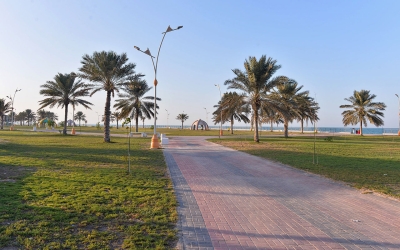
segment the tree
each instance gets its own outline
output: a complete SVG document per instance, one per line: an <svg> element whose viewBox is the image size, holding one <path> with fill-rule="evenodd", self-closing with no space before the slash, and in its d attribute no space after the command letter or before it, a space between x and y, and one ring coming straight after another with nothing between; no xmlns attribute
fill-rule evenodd
<svg viewBox="0 0 400 250"><path fill-rule="evenodd" d="M277 61L269 57L268 60L264 54L257 62L257 57L249 57L244 63L245 72L238 69L232 70L236 77L230 80L226 80L224 84L229 86L228 89L237 89L242 91L248 95L247 101L253 111L253 121L255 126L254 135L254 141L259 142L258 126L259 118L259 112L261 108L266 108L276 110L280 108L277 102L268 98L268 93L278 84L280 77L272 78L273 74L282 66L277 65Z"/></svg>
<svg viewBox="0 0 400 250"><path fill-rule="evenodd" d="M76 106L80 104L87 109L92 109L88 106L93 104L81 98L89 95L90 86L89 86L80 80L76 80L77 76L75 73L65 74L58 73L54 78L54 81L47 81L47 83L42 85L41 86L40 94L48 97L38 102L41 105L39 109L49 106L51 108L57 105L57 107L65 108L64 119L64 123L63 134L67 135L67 129L68 105L71 104Z"/></svg>
<svg viewBox="0 0 400 250"><path fill-rule="evenodd" d="M178 117L177 115L176 119L181 121L182 123L182 128L183 130L183 125L184 121L185 121L190 117L186 114L182 113L183 114L178 114Z"/></svg>
<svg viewBox="0 0 400 250"><path fill-rule="evenodd" d="M231 134L233 134L233 128L234 120L240 121L247 123L251 122L247 116L250 112L250 108L246 100L247 96L244 94L239 94L235 92L230 92L228 93L224 93L223 97L219 103L220 104L213 107L217 107L217 110L213 112L214 118L214 124L221 122L221 116L222 118L222 122L229 121L231 126Z"/></svg>
<svg viewBox="0 0 400 250"><path fill-rule="evenodd" d="M59 116L54 113L50 111L47 111L43 109L36 111L37 118L38 120L42 120L47 118L48 119L52 121L57 121ZM45 125L43 122L43 126Z"/></svg>
<svg viewBox="0 0 400 250"><path fill-rule="evenodd" d="M146 117L145 116L141 116L140 118L142 121L142 127L144 130L144 124Z"/></svg>
<svg viewBox="0 0 400 250"><path fill-rule="evenodd" d="M110 133L111 97L114 97L114 92L118 92L121 85L127 81L129 77L135 73L133 69L137 66L132 63L127 63L128 59L126 53L119 55L112 51L107 52L103 51L101 52L94 52L92 56L87 54L83 56L82 62L82 66L80 69L80 77L87 79L94 83L91 94L91 96L98 91L103 90L107 92L104 113L104 142L111 142Z"/></svg>
<svg viewBox="0 0 400 250"><path fill-rule="evenodd" d="M282 115L274 110L270 110L266 109L268 110L260 110L262 111L260 115L260 123L270 123L270 132L273 132L273 124L276 123L278 127L279 123L284 123Z"/></svg>
<svg viewBox="0 0 400 250"><path fill-rule="evenodd" d="M288 135L288 128L289 122L291 122L295 119L301 119L302 115L299 107L305 102L308 97L308 91L299 92L304 86L298 86L298 84L295 80L284 77L282 77L280 82L277 85L275 90L271 93L270 97L280 103L284 112L285 113L281 113L282 117L284 121L284 135L287 139Z"/></svg>
<svg viewBox="0 0 400 250"><path fill-rule="evenodd" d="M36 113L34 112L30 109L26 109L25 112L26 116L25 119L27 120L28 124L29 127L30 125L30 121L34 121L36 117Z"/></svg>
<svg viewBox="0 0 400 250"><path fill-rule="evenodd" d="M342 112L343 119L342 120L344 125L346 126L350 124L353 125L360 123L360 135L363 135L363 123L367 128L367 120L376 126L380 126L384 125L383 117L384 117L383 111L385 110L386 106L383 102L373 102L373 100L377 96L369 93L371 92L367 90L355 91L353 92L353 96L344 99L352 104L342 105L341 104L340 108L348 108L351 110L346 110Z"/></svg>
<svg viewBox="0 0 400 250"><path fill-rule="evenodd" d="M116 105L115 103L114 108L121 110L121 116L126 117L128 116L135 119L135 123L136 127L135 131L138 132L139 118L144 116L148 119L155 116L153 111L154 107L154 96L143 96L153 88L147 85L146 81L141 79L142 75L138 75L134 77L131 77L127 83L123 85L122 90L125 92L118 95L120 99L116 100ZM162 99L157 98L158 102Z"/></svg>
<svg viewBox="0 0 400 250"><path fill-rule="evenodd" d="M304 121L308 122L309 120L312 124L315 122L319 120L318 114L319 106L317 102L315 102L314 98L310 97L309 97L307 93L306 95L300 97L298 102L298 106L297 107L299 112L299 116L300 117L296 118L301 124L301 133L304 133Z"/></svg>
<svg viewBox="0 0 400 250"><path fill-rule="evenodd" d="M118 124L119 120L121 120L120 112L116 111L115 111L111 113L111 117L113 117L117 123L117 130L118 128Z"/></svg>
<svg viewBox="0 0 400 250"><path fill-rule="evenodd" d="M47 118L46 117L46 111L44 109L40 109L42 110L39 110L36 112L38 117L37 117L39 120Z"/></svg>
<svg viewBox="0 0 400 250"><path fill-rule="evenodd" d="M81 121L85 121L86 117L86 116L82 111L78 111L75 115L74 117L74 121L77 120L78 120L79 126L80 128L81 124Z"/></svg>
<svg viewBox="0 0 400 250"><path fill-rule="evenodd" d="M14 117L15 121L19 121L21 126L24 125L25 121L25 119L27 115L25 111L21 111L23 112L19 112L17 115L17 116Z"/></svg>
<svg viewBox="0 0 400 250"><path fill-rule="evenodd" d="M3 129L4 119L5 115L11 111L12 111L11 106L11 102L6 102L4 98L0 99L0 112L1 124L0 129Z"/></svg>
<svg viewBox="0 0 400 250"><path fill-rule="evenodd" d="M46 117L54 121L58 121L58 115L50 111L46 111Z"/></svg>

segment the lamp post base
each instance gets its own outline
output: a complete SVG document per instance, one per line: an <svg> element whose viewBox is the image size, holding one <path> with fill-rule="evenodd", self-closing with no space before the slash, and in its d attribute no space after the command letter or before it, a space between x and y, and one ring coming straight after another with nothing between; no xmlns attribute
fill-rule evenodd
<svg viewBox="0 0 400 250"><path fill-rule="evenodd" d="M76 133L74 127L73 127L71 131L71 135L75 135Z"/></svg>
<svg viewBox="0 0 400 250"><path fill-rule="evenodd" d="M12 125L10 128L10 131L13 131L14 129L14 127ZM400 134L400 131L399 132Z"/></svg>
<svg viewBox="0 0 400 250"><path fill-rule="evenodd" d="M218 131L220 132L220 136L223 136L223 130Z"/></svg>
<svg viewBox="0 0 400 250"><path fill-rule="evenodd" d="M159 141L157 135L158 134L153 134L153 136L151 140L151 144L150 149L159 149L160 147Z"/></svg>
<svg viewBox="0 0 400 250"><path fill-rule="evenodd" d="M400 136L400 129L398 132L398 136Z"/></svg>

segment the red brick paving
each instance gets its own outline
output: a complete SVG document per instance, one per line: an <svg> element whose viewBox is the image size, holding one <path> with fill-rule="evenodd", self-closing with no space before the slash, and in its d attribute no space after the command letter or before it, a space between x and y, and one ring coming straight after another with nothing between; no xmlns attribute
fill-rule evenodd
<svg viewBox="0 0 400 250"><path fill-rule="evenodd" d="M383 249L400 249L400 202L395 200L370 194L362 194L357 190L331 180L214 144L197 137L173 137L164 151L171 156L171 162L175 163L188 187L184 192L190 193L194 198L194 207L181 212L180 217L184 216L186 221L193 221L182 227L182 237L186 235L196 235L190 242L185 240L182 249ZM207 231L195 231L204 225ZM187 205L184 200L179 200L183 208ZM202 245L197 245L194 239L200 239ZM191 214L197 216L194 221ZM169 168L171 164L167 161Z"/></svg>

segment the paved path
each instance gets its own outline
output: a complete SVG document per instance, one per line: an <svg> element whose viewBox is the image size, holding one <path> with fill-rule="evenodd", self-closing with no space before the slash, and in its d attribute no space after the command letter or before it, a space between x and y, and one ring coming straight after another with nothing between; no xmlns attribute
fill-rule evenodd
<svg viewBox="0 0 400 250"><path fill-rule="evenodd" d="M360 194L360 191L324 178L217 145L206 141L200 137L173 137L164 150L164 153L173 181L179 203L179 215L180 239L177 248L184 249L386 249L400 249L400 202L371 194Z"/></svg>

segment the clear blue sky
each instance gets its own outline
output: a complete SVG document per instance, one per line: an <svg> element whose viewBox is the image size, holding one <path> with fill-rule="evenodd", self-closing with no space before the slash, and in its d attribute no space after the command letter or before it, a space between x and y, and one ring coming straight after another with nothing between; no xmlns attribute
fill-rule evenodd
<svg viewBox="0 0 400 250"><path fill-rule="evenodd" d="M189 115L188 124L199 118L206 120L206 107L210 126L213 107L219 100L219 91L213 84L220 84L222 92L227 91L224 81L234 77L231 68L243 69L243 62L250 56L259 57L264 54L277 60L282 67L275 76L284 75L294 79L315 97L321 106L319 126L343 126L340 105L345 103L344 98L351 96L354 90L366 89L377 95L376 101L386 102L387 108L384 115L385 127L398 127L398 100L394 93L400 94L399 82L400 48L400 1L374 1L370 0L356 1L296 1L270 1L266 0L220 1L123 1L33 0L29 1L0 0L0 55L0 98L13 94L16 88L22 89L16 96L14 105L17 113L29 108L36 111L42 98L39 93L41 85L50 80L58 73L67 73L78 70L82 56L97 51L112 50L118 53L126 52L130 61L137 65L136 71L145 74L145 79L152 85L154 75L150 58L134 49L134 45L144 49L149 48L155 55L164 32L169 24L173 28L183 24L183 29L167 34L160 54L158 76L157 96L162 98L157 124L167 124L167 109L170 114L168 124L181 124L174 118L183 111ZM95 104L90 111L76 107L87 115L89 124L97 122L97 112L102 115L107 94L102 90L89 99ZM52 111L63 117L63 109L53 107Z"/></svg>

